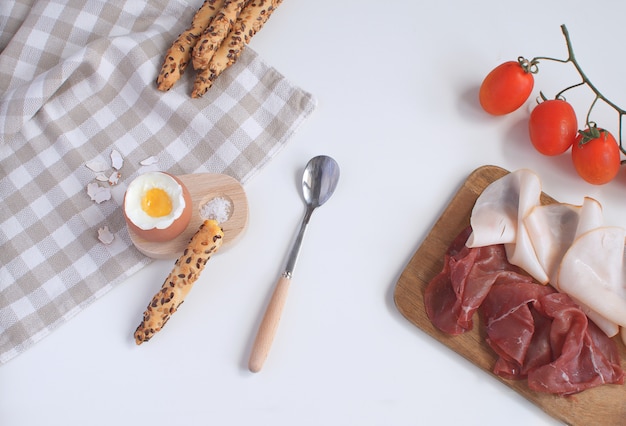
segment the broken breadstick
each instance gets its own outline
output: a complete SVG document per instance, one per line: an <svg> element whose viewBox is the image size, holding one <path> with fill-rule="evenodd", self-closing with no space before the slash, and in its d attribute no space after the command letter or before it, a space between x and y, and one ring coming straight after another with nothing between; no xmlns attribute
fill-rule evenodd
<svg viewBox="0 0 626 426"><path fill-rule="evenodd" d="M190 27L179 35L167 52L160 72L157 78L157 88L161 91L168 91L180 78L191 59L191 52L198 39L214 17L222 7L225 0L205 0L194 16Z"/></svg>
<svg viewBox="0 0 626 426"><path fill-rule="evenodd" d="M199 70L205 69L208 65L211 58L217 50L227 35L246 4L248 0L226 0L221 10L215 16L199 38L192 52L192 61L194 69Z"/></svg>
<svg viewBox="0 0 626 426"><path fill-rule="evenodd" d="M167 322L183 301L189 292L210 258L221 246L223 241L223 231L218 222L212 219L207 219L201 225L182 254L177 260L173 269L164 282L159 292L154 295L143 315L143 320L134 333L135 341L137 345L150 340Z"/></svg>
<svg viewBox="0 0 626 426"><path fill-rule="evenodd" d="M233 27L211 59L207 67L197 73L191 97L198 98L204 95L220 74L235 62L251 39L263 26L273 12L280 4L283 0L251 0L242 10Z"/></svg>

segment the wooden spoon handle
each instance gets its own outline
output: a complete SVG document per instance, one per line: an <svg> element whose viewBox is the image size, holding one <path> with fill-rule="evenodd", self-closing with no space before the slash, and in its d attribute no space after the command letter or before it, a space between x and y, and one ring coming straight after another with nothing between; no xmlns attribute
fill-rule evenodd
<svg viewBox="0 0 626 426"><path fill-rule="evenodd" d="M277 329L286 299L290 284L291 279L285 276L281 276L277 283L258 330L252 349L248 366L250 371L255 373L260 371L268 355Z"/></svg>

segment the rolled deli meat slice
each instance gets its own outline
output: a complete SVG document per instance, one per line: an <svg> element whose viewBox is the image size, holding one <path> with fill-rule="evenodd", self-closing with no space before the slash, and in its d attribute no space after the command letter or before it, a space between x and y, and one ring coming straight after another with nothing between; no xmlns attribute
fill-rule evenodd
<svg viewBox="0 0 626 426"><path fill-rule="evenodd" d="M577 238L565 254L560 266L558 279L560 290L568 294L605 318L621 326L626 326L626 287L625 276L624 249L626 230L620 227L600 227L584 233Z"/></svg>
<svg viewBox="0 0 626 426"><path fill-rule="evenodd" d="M541 192L541 184L537 175L529 170L521 169L508 174L488 185L478 197L472 210L470 221L472 232L467 242L467 247L477 247L498 244L513 243L517 240L518 221L534 206L539 204Z"/></svg>
<svg viewBox="0 0 626 426"><path fill-rule="evenodd" d="M542 192L540 178L533 172L526 169L521 169L510 173L490 184L477 199L471 214L470 223L473 231L467 242L467 247L480 247L496 244L504 244L509 262L522 268L539 282L545 285L548 281L548 276L538 260L523 220L534 207L540 204L540 197Z"/></svg>

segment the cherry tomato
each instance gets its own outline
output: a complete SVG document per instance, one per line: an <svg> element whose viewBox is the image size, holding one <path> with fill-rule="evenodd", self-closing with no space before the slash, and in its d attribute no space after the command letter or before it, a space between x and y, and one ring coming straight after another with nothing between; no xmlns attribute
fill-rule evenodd
<svg viewBox="0 0 626 426"><path fill-rule="evenodd" d="M534 85L534 77L527 67L522 66L522 61L527 62L521 58L517 61L512 61L506 62L496 67L486 76L481 85L479 92L479 100L482 107L485 111L493 115L503 115L514 111L524 104L530 95Z"/></svg>
<svg viewBox="0 0 626 426"><path fill-rule="evenodd" d="M558 99L544 101L537 105L530 114L529 125L529 134L531 142L537 151L544 155L553 156L564 153L574 142L577 136L578 127L576 114L572 106L564 100Z"/></svg>
<svg viewBox="0 0 626 426"><path fill-rule="evenodd" d="M599 185L607 183L617 176L620 165L620 152L615 139L611 133L603 129L592 127L579 133L572 147L572 158L574 166L578 174L586 181L592 184Z"/></svg>

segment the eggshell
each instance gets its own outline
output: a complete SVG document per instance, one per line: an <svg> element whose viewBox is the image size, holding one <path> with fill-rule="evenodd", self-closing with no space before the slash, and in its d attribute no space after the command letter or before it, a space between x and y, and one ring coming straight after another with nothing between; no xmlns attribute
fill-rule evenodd
<svg viewBox="0 0 626 426"><path fill-rule="evenodd" d="M127 216L125 207L122 209L127 226L139 237L152 242L164 242L172 240L181 234L187 227L191 219L193 211L191 196L187 188L180 179L168 173L164 173L171 177L182 187L183 197L185 201L185 207L181 215L169 227L162 229L155 228L144 230L135 225ZM124 205L126 200L126 193L124 199Z"/></svg>

